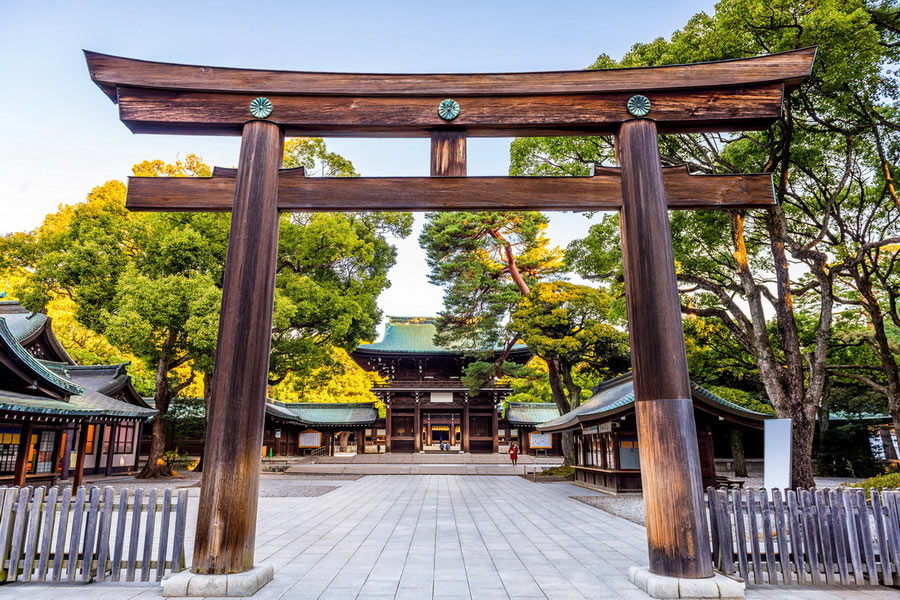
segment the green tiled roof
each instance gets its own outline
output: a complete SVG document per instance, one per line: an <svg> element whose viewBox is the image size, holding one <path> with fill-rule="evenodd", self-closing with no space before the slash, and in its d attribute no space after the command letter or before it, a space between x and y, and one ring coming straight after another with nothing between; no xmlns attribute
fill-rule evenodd
<svg viewBox="0 0 900 600"><path fill-rule="evenodd" d="M539 425L538 429L544 431L560 431L574 428L581 423L621 412L632 407L635 399L634 394L632 374L628 373L607 381L595 388L593 396L582 405L567 413ZM722 398L691 381L694 398L711 405L715 404L733 414L760 421L771 416L747 409Z"/></svg>
<svg viewBox="0 0 900 600"><path fill-rule="evenodd" d="M5 391L0 391L0 410L49 415L61 415L75 417L97 417L102 416L148 418L155 413L153 409L138 407L87 389L83 394L69 396L68 400L60 400L46 397L32 396Z"/></svg>
<svg viewBox="0 0 900 600"><path fill-rule="evenodd" d="M297 422L309 426L342 426L360 426L372 424L378 417L374 403L293 403L268 400L266 404L266 411L268 415L279 419Z"/></svg>
<svg viewBox="0 0 900 600"><path fill-rule="evenodd" d="M37 359L24 349L9 329L5 316L0 316L0 351L16 359L30 370L34 375L36 379L40 379L65 392L72 394L78 394L84 392L83 388L49 370Z"/></svg>
<svg viewBox="0 0 900 600"><path fill-rule="evenodd" d="M553 403L507 402L506 419L511 425L537 425L559 417L559 408Z"/></svg>
<svg viewBox="0 0 900 600"><path fill-rule="evenodd" d="M378 342L359 346L356 351L367 352L403 353L456 354L463 350L435 345L433 340L437 330L436 325L436 319L432 317L406 317L390 316L382 340ZM527 350L527 346L520 344L516 344L513 350Z"/></svg>
<svg viewBox="0 0 900 600"><path fill-rule="evenodd" d="M40 331L45 325L47 321L47 315L40 313L27 313L11 313L2 314L2 318L5 320L10 331L15 338L20 343L30 338Z"/></svg>

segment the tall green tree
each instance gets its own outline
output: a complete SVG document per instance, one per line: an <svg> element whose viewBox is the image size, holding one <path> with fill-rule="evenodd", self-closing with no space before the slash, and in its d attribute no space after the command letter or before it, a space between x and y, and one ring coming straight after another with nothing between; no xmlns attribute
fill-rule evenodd
<svg viewBox="0 0 900 600"><path fill-rule="evenodd" d="M662 136L660 148L664 165L686 165L696 173L774 171L777 206L767 211L672 212L671 222L684 314L718 319L754 360L767 394L778 415L793 420L793 486L813 486L811 454L815 418L827 382L827 353L835 303L834 283L839 274L863 260L869 250L897 242L895 228L869 228L852 238L843 231L841 219L866 221L880 212L897 210L884 177L894 159L890 150L895 148L897 81L894 68L899 53L897 8L890 3L843 0L803 1L721 0L712 16L700 12L670 38L637 45L619 62L601 55L592 68L642 66L737 58L819 44L819 54L811 77L784 100L784 117L766 131L741 134ZM516 140L512 147L514 173L584 173L591 162L613 162L610 139L590 138L574 140ZM593 239L582 245L582 254L599 253L584 263L606 269L618 256L619 242L609 219L591 232ZM814 319L811 336L804 336L798 305ZM872 193L861 194L859 181L866 180Z"/></svg>

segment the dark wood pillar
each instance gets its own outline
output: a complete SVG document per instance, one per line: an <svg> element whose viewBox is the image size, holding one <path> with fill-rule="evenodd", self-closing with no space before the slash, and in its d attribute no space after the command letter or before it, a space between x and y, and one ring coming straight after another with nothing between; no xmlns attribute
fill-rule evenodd
<svg viewBox="0 0 900 600"><path fill-rule="evenodd" d="M73 479L73 489L77 489L83 483L86 448L89 426L85 421L81 426L78 436L77 454L75 471Z"/></svg>
<svg viewBox="0 0 900 600"><path fill-rule="evenodd" d="M33 424L30 420L22 424L19 443L17 450L14 475L14 486L25 487L27 463L32 451L32 446Z"/></svg>
<svg viewBox="0 0 900 600"><path fill-rule="evenodd" d="M495 405L492 411L492 452L495 454L499 452L499 442L498 435L499 437L498 418L498 411Z"/></svg>
<svg viewBox="0 0 900 600"><path fill-rule="evenodd" d="M431 176L467 176L467 155L466 132L462 130L444 130L432 132L431 161Z"/></svg>
<svg viewBox="0 0 900 600"><path fill-rule="evenodd" d="M110 427L108 446L107 457L105 468L105 476L109 476L112 474L114 450L115 450L116 441L118 426L115 422Z"/></svg>
<svg viewBox="0 0 900 600"><path fill-rule="evenodd" d="M620 215L627 304L646 518L651 572L666 576L686 578L712 577L713 573L708 533L702 505L703 500L699 458L672 245L655 122L644 118L622 123L616 137L616 152L621 167L623 206Z"/></svg>
<svg viewBox="0 0 900 600"><path fill-rule="evenodd" d="M468 404L466 404L463 409L462 430L462 446L461 450L466 453L470 451L469 436L470 425L469 408Z"/></svg>
<svg viewBox="0 0 900 600"><path fill-rule="evenodd" d="M140 467L140 454L141 443L145 421L141 420L137 424L135 435L133 439L134 465L132 468L135 471L139 471ZM200 463L198 463L198 467L202 466L203 458L203 454L201 453ZM195 471L199 469L196 466ZM202 474L202 467L200 471Z"/></svg>
<svg viewBox="0 0 900 600"><path fill-rule="evenodd" d="M62 459L61 480L66 480L69 478L70 466L70 459L75 437L75 424L71 422L64 432L65 440Z"/></svg>
<svg viewBox="0 0 900 600"><path fill-rule="evenodd" d="M414 452L420 452L422 449L422 433L421 416L420 405L417 403L415 407L414 420Z"/></svg>
<svg viewBox="0 0 900 600"><path fill-rule="evenodd" d="M97 474L101 472L101 468L100 465L103 452L103 442L104 444L106 425L104 424L99 424L95 426L96 436L94 465L92 473Z"/></svg>
<svg viewBox="0 0 900 600"><path fill-rule="evenodd" d="M392 410L390 404L387 404L386 408L385 429L385 452L390 454L391 450L391 435L392 431L391 427L392 415Z"/></svg>
<svg viewBox="0 0 900 600"><path fill-rule="evenodd" d="M356 443L357 448L356 449L357 454L361 455L365 453L365 428L361 428L355 431Z"/></svg>
<svg viewBox="0 0 900 600"><path fill-rule="evenodd" d="M221 574L242 572L253 568L259 479L270 349L279 224L277 205L278 171L283 161L283 133L275 123L255 119L244 124L235 188L231 227L226 261L214 371L209 401L205 456L192 567L193 572L201 574Z"/></svg>

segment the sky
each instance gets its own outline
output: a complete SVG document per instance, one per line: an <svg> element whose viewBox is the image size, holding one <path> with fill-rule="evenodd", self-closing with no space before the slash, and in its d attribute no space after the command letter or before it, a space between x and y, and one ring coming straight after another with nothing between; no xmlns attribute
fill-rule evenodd
<svg viewBox="0 0 900 600"><path fill-rule="evenodd" d="M698 11L712 12L714 2L697 0L626 2L517 1L395 2L321 1L312 2L136 1L22 2L0 0L0 99L6 116L0 123L0 234L33 229L59 205L82 202L91 188L112 179L126 179L133 164L149 159L175 160L193 152L212 165L236 166L239 146L238 137L133 135L118 121L116 107L89 79L81 49L157 61L234 67L353 72L490 72L582 69L603 52L618 59L635 43L669 36ZM442 290L428 283L424 253L416 241L424 219L417 213L413 236L396 242L400 258L390 273L392 285L378 300L387 315L435 315L442 307ZM350 159L362 176L425 176L430 168L428 139L327 139L328 148ZM468 175L506 175L509 167L509 138L475 138L468 141ZM591 222L580 214L550 213L549 236L553 244L563 245L586 234Z"/></svg>

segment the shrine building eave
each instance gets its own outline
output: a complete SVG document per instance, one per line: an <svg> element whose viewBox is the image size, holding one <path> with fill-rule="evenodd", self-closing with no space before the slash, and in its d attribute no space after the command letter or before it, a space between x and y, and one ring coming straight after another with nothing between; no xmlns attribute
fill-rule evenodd
<svg viewBox="0 0 900 600"><path fill-rule="evenodd" d="M244 123L251 119L250 102L261 96L271 101L272 111L265 118L280 125L289 136L421 137L442 129L465 129L468 136L529 136L602 134L613 132L619 123L635 117L625 108L629 99L640 94L651 101L647 118L656 120L660 133L761 129L780 117L783 94L797 87L811 71L817 48L811 47L777 54L701 63L620 69L511 73L433 74L365 74L243 69L165 63L125 58L84 51L91 78L109 98L119 105L120 119L135 133L240 135ZM448 120L439 114L438 105L448 98L458 103L457 113Z"/></svg>

